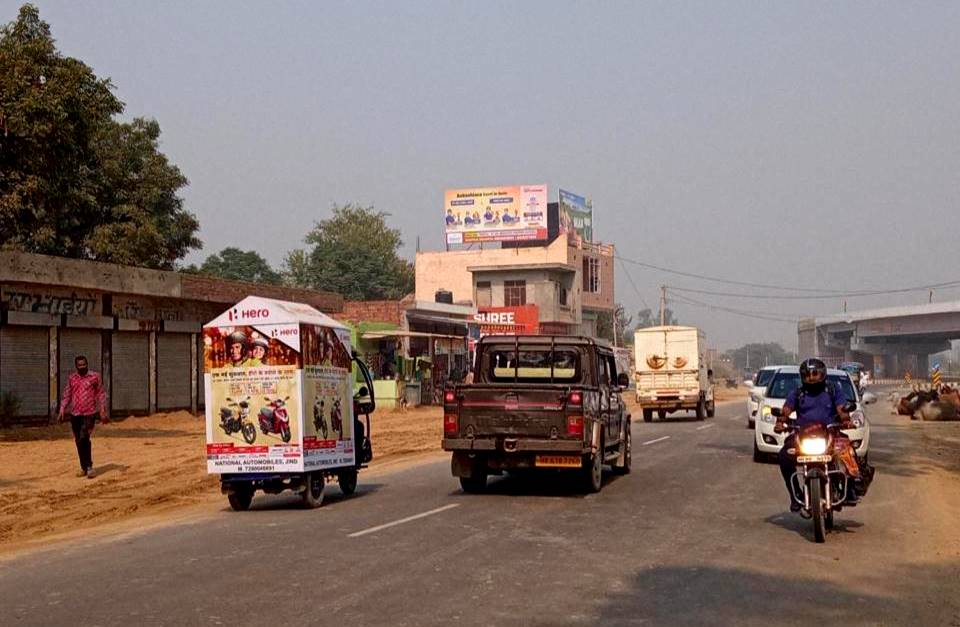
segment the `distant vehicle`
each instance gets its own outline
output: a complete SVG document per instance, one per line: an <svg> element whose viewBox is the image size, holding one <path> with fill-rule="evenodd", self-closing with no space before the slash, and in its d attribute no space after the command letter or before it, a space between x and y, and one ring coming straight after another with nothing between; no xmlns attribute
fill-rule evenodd
<svg viewBox="0 0 960 627"><path fill-rule="evenodd" d="M703 356L705 345L705 337L702 331L695 327L683 326L664 326L639 329L635 332L635 359L636 401L641 406L644 422L651 422L655 411L661 420L669 413L686 410L694 411L698 420L714 416L715 410L712 372L707 369Z"/></svg>
<svg viewBox="0 0 960 627"><path fill-rule="evenodd" d="M849 374L855 386L860 390L861 389L861 380L862 374L865 369L865 365L859 362L845 362L840 364L839 368Z"/></svg>
<svg viewBox="0 0 960 627"><path fill-rule="evenodd" d="M747 428L753 429L754 427L757 415L762 405L763 399L767 386L772 379L777 370L783 366L769 366L759 369L755 374L752 379L746 380L749 385L749 392L747 400Z"/></svg>
<svg viewBox="0 0 960 627"><path fill-rule="evenodd" d="M452 453L452 471L466 493L480 493L486 488L488 475L523 469L571 470L578 474L586 492L598 492L602 486L602 466L609 463L617 473L627 474L631 467L631 443L630 414L620 395L629 382L628 374L619 372L613 350L605 343L580 336L487 336L477 343L475 378L472 384L457 384L444 390L443 449Z"/></svg>
<svg viewBox="0 0 960 627"><path fill-rule="evenodd" d="M762 402L759 418L754 425L754 462L763 462L767 458L779 453L787 434L774 432L776 416L773 410L782 408L788 394L800 385L799 366L788 366L778 369L768 386ZM848 400L856 404L856 408L851 412L851 419L856 428L844 431L857 453L866 461L869 451L870 425L863 411L863 406L876 402L877 397L869 392L861 396L847 372L837 369L829 369L827 375L828 383L839 384Z"/></svg>

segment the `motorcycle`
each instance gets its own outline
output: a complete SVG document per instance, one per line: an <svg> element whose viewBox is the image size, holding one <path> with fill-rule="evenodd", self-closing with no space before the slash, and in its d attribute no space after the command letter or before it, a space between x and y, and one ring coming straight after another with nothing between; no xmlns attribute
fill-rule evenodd
<svg viewBox="0 0 960 627"><path fill-rule="evenodd" d="M797 469L791 480L791 497L801 506L801 516L812 520L815 542L824 543L827 531L834 529L834 513L841 511L844 506L856 506L846 499L851 489L864 496L870 478L863 471L873 470L865 464L859 467L850 443L842 434L840 424L834 423L829 425L816 424L799 429L794 426L784 428L789 432L799 434L796 440L797 456ZM772 415L781 416L780 409L775 409ZM848 412L856 408L848 406Z"/></svg>
<svg viewBox="0 0 960 627"><path fill-rule="evenodd" d="M325 400L319 397L315 402L313 409L313 423L318 434L321 434L323 439L327 439L328 433L327 423L324 417Z"/></svg>
<svg viewBox="0 0 960 627"><path fill-rule="evenodd" d="M336 399L331 410L331 428L339 433L339 438L342 438L343 433L341 399Z"/></svg>
<svg viewBox="0 0 960 627"><path fill-rule="evenodd" d="M228 406L220 408L220 426L228 436L239 431L247 444L253 444L256 439L256 427L248 420L250 412L249 397L239 402L235 401L231 398L227 397Z"/></svg>
<svg viewBox="0 0 960 627"><path fill-rule="evenodd" d="M272 434L279 434L284 443L288 443L291 439L291 431L288 412L285 405L286 401L289 400L289 396L283 399L277 398L272 400L268 397L265 398L269 405L261 408L258 416L260 428L265 435Z"/></svg>

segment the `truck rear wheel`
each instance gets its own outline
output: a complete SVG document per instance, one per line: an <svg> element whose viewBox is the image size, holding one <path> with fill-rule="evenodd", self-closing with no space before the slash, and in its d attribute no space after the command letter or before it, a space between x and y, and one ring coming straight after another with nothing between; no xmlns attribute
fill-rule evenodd
<svg viewBox="0 0 960 627"><path fill-rule="evenodd" d="M596 493L600 491L602 487L602 470L603 458L605 450L605 440L604 435L601 430L600 439L600 445L598 449L595 453L584 456L582 472L585 490L589 493Z"/></svg>
<svg viewBox="0 0 960 627"><path fill-rule="evenodd" d="M629 474L631 470L632 460L632 450L631 425L628 419L625 428L625 432L621 442L621 447L620 456L617 463L613 467L614 472L621 475Z"/></svg>
<svg viewBox="0 0 960 627"><path fill-rule="evenodd" d="M653 410L651 409L642 409L643 417L644 422L652 422L653 418Z"/></svg>
<svg viewBox="0 0 960 627"><path fill-rule="evenodd" d="M323 474L319 472L307 473L304 477L304 489L302 495L303 505L308 508L313 509L320 507L322 505L324 493L324 481Z"/></svg>
<svg viewBox="0 0 960 627"><path fill-rule="evenodd" d="M459 479L462 490L467 493L474 494L484 493L487 483L487 477L486 472L474 471L470 477L460 477Z"/></svg>
<svg viewBox="0 0 960 627"><path fill-rule="evenodd" d="M707 418L711 418L715 417L715 403L714 401L710 401L707 405Z"/></svg>
<svg viewBox="0 0 960 627"><path fill-rule="evenodd" d="M341 490L344 495L351 495L355 492L357 485L358 473L355 468L350 468L352 469L343 470L338 473L338 483Z"/></svg>
<svg viewBox="0 0 960 627"><path fill-rule="evenodd" d="M702 399L698 401L695 412L696 420L701 421L705 419L707 412L705 403Z"/></svg>
<svg viewBox="0 0 960 627"><path fill-rule="evenodd" d="M248 510L251 504L254 493L254 489L247 487L237 488L228 493L228 501L231 507L235 511L244 511Z"/></svg>

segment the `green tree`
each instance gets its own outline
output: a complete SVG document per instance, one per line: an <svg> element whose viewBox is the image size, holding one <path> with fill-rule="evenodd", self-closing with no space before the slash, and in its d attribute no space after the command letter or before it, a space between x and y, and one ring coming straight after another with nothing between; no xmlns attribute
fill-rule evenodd
<svg viewBox="0 0 960 627"><path fill-rule="evenodd" d="M49 25L41 20L37 8L27 3L20 9L18 18L0 29L0 244L3 248L168 269L191 248L199 247L197 218L185 210L177 193L188 181L158 150L159 124L138 118L131 123L118 123L113 117L123 112L123 104L113 95L111 80L98 78L88 66L76 59L62 56L56 49Z"/></svg>
<svg viewBox="0 0 960 627"><path fill-rule="evenodd" d="M724 357L729 358L738 371L753 370L769 365L787 365L797 363L797 357L795 353L787 351L778 343L750 343L725 353Z"/></svg>
<svg viewBox="0 0 960 627"><path fill-rule="evenodd" d="M414 269L411 263L399 257L398 252L403 243L398 229L391 228L386 224L387 213L377 211L373 208L352 204L334 205L332 218L317 222L305 239L308 250L297 249L289 252L285 260L284 275L288 283L301 287L328 290L340 293L348 300L400 299L414 290Z"/></svg>
<svg viewBox="0 0 960 627"><path fill-rule="evenodd" d="M253 250L244 251L234 247L228 247L215 254L209 255L199 268L192 266L184 271L206 274L226 279L272 284L281 284L281 277L260 254Z"/></svg>
<svg viewBox="0 0 960 627"><path fill-rule="evenodd" d="M637 323L634 329L639 329L660 326L659 312L654 313L650 308L641 309L637 314ZM670 308L665 308L664 313L664 323L668 326L680 324L674 313Z"/></svg>

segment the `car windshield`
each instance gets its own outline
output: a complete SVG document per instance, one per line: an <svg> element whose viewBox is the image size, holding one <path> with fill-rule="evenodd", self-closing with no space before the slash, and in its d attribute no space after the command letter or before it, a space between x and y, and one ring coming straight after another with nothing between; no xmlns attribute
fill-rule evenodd
<svg viewBox="0 0 960 627"><path fill-rule="evenodd" d="M774 375L776 371L774 370L760 370L757 375L756 387L766 387L770 382Z"/></svg>
<svg viewBox="0 0 960 627"><path fill-rule="evenodd" d="M773 399L783 399L800 385L800 377L799 373L778 373L768 388L766 396ZM849 376L833 375L828 375L827 380L830 383L837 384L839 383L846 398L852 401L856 400L856 396L851 382Z"/></svg>

